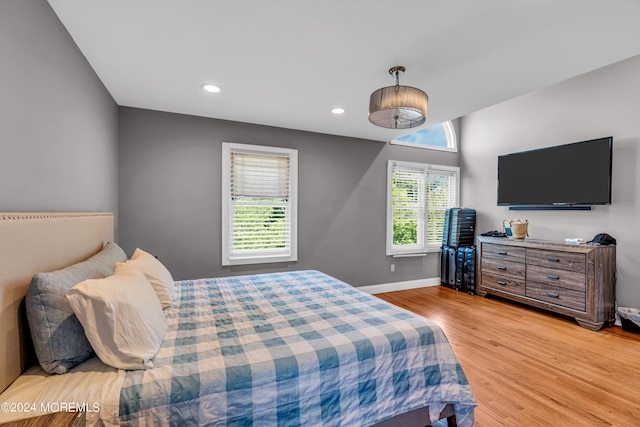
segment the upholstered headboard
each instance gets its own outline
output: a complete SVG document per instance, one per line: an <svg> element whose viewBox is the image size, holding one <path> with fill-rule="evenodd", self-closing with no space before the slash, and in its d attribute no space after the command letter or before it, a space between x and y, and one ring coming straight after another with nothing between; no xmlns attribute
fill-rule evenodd
<svg viewBox="0 0 640 427"><path fill-rule="evenodd" d="M100 251L107 242L114 240L114 215L110 213L0 213L0 392L10 385L25 369L29 360L35 360L29 355L30 341L30 333L23 311L23 302L29 284L34 273L53 271L86 259Z"/></svg>

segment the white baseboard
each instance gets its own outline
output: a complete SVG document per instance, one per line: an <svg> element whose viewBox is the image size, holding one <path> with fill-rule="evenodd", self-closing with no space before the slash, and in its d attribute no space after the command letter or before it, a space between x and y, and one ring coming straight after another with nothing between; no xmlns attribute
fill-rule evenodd
<svg viewBox="0 0 640 427"><path fill-rule="evenodd" d="M361 286L356 288L370 294L376 294L380 293L404 290L441 285L441 280L439 276L434 278L430 278L413 280L398 282L384 284Z"/></svg>

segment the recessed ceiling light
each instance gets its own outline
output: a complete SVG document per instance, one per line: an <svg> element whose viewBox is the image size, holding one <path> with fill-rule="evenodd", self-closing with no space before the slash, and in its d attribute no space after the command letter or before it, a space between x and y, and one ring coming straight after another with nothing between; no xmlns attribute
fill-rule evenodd
<svg viewBox="0 0 640 427"><path fill-rule="evenodd" d="M212 84L205 84L202 86L204 90L208 92L215 93L220 92L220 88L219 87Z"/></svg>
<svg viewBox="0 0 640 427"><path fill-rule="evenodd" d="M334 114L338 114L336 115L342 114L346 111L343 108L337 107L338 108L334 108L330 111Z"/></svg>

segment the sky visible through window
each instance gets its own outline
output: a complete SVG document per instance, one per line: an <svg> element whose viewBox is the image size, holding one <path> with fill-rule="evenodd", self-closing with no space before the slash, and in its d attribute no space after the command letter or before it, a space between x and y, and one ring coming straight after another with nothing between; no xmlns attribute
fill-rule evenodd
<svg viewBox="0 0 640 427"><path fill-rule="evenodd" d="M444 147L448 146L445 130L443 124L440 124L406 135L396 138L396 140L434 146Z"/></svg>

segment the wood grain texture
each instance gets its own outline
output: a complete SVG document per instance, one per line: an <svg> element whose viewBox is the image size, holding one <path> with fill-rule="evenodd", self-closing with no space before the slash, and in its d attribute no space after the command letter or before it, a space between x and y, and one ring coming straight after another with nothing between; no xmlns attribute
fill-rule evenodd
<svg viewBox="0 0 640 427"><path fill-rule="evenodd" d="M573 290L543 283L538 283L531 281L527 281L526 286L526 296L553 304L562 306L576 310L585 311L586 303L585 301L586 297L584 291L580 292Z"/></svg>
<svg viewBox="0 0 640 427"><path fill-rule="evenodd" d="M0 424L1 427L78 427L86 425L86 413L82 412L59 412L57 413L51 413L36 417L24 419L23 420Z"/></svg>
<svg viewBox="0 0 640 427"><path fill-rule="evenodd" d="M482 286L497 289L502 291L525 296L525 283L524 278L513 278L512 276L495 273L489 270L483 270L482 279Z"/></svg>
<svg viewBox="0 0 640 427"><path fill-rule="evenodd" d="M526 256L527 264L553 268L581 273L585 273L585 255L552 250L528 249L526 252Z"/></svg>
<svg viewBox="0 0 640 427"><path fill-rule="evenodd" d="M571 245L557 242L527 239L523 240L514 240L485 237L477 237L478 264L482 267L478 270L477 284L477 294L483 296L491 294L565 315L572 316L586 328L595 330L612 325L615 318L615 291L616 275L615 246ZM495 285L497 279L501 282L520 277L518 268L524 268L524 294L517 283L504 287ZM517 261L512 257L507 261L504 254L514 254L517 249L524 251L524 257Z"/></svg>
<svg viewBox="0 0 640 427"><path fill-rule="evenodd" d="M505 260L511 260L520 262L524 262L525 256L525 250L524 248L509 246L501 244L494 244L488 243L484 245L485 256L498 259Z"/></svg>
<svg viewBox="0 0 640 427"><path fill-rule="evenodd" d="M582 328L571 319L493 297L483 298L439 286L376 295L383 299L433 320L443 328L470 382L479 404L476 410L476 427L500 426L637 426L640 419L640 335L624 332L618 326L595 332Z"/></svg>
<svg viewBox="0 0 640 427"><path fill-rule="evenodd" d="M525 279L525 264L521 261L509 261L485 257L481 257L481 268L483 271L492 272L513 278L518 278Z"/></svg>
<svg viewBox="0 0 640 427"><path fill-rule="evenodd" d="M527 277L527 284L531 281L546 284L550 286L557 286L562 288L575 290L583 293L584 294L586 290L586 276L584 272L577 272L569 271L547 267L532 265L527 264L526 279Z"/></svg>

